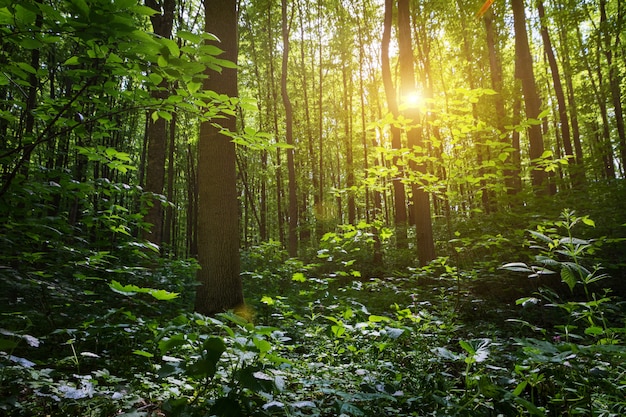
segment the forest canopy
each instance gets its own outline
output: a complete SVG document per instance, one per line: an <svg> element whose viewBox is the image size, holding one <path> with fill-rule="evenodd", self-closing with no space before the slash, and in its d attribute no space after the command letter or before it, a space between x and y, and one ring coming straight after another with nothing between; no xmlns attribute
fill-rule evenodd
<svg viewBox="0 0 626 417"><path fill-rule="evenodd" d="M626 100L625 5L619 0L452 0L204 0L0 0L0 415L188 416L313 415L624 415L624 383L624 228L626 224L626 132L623 113Z"/></svg>

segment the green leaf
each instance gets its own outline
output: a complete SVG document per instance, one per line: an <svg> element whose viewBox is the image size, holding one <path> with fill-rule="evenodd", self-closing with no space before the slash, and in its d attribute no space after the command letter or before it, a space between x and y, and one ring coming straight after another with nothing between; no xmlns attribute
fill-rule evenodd
<svg viewBox="0 0 626 417"><path fill-rule="evenodd" d="M113 280L109 285L109 286L113 291L123 295L132 296L139 292L142 292L140 288L136 286L131 284L124 286L122 284L115 280Z"/></svg>
<svg viewBox="0 0 626 417"><path fill-rule="evenodd" d="M176 57L176 58L180 56L180 51L178 47L177 43L170 39L164 38L163 38L159 40L165 45L171 56Z"/></svg>
<svg viewBox="0 0 626 417"><path fill-rule="evenodd" d="M566 283L572 292L577 282L577 279L574 272L570 267L566 266L565 266L561 269L560 274L562 282Z"/></svg>
<svg viewBox="0 0 626 417"><path fill-rule="evenodd" d="M171 300L177 298L179 295L179 293L170 292L162 289L158 290L150 290L149 293L151 296L158 300L165 301Z"/></svg>
<svg viewBox="0 0 626 417"><path fill-rule="evenodd" d="M220 355L226 350L226 346L223 339L217 336L210 336L204 343L204 348L213 355Z"/></svg>
<svg viewBox="0 0 626 417"><path fill-rule="evenodd" d="M89 7L85 1L86 0L70 0L71 3L86 17L88 17L90 13L90 11Z"/></svg>
<svg viewBox="0 0 626 417"><path fill-rule="evenodd" d="M376 315L370 315L368 319L369 322L372 323L385 322L389 322L392 320L388 317Z"/></svg>
<svg viewBox="0 0 626 417"><path fill-rule="evenodd" d="M163 119L169 122L170 121L172 120L172 115L170 112L162 111L157 111L157 113L158 117Z"/></svg>
<svg viewBox="0 0 626 417"><path fill-rule="evenodd" d="M550 114L550 109L547 109L543 111L537 116L537 119L542 119L546 117Z"/></svg>
<svg viewBox="0 0 626 417"><path fill-rule="evenodd" d="M272 298L268 296L263 296L260 301L265 304L269 306L273 305L275 304L275 300Z"/></svg>
<svg viewBox="0 0 626 417"><path fill-rule="evenodd" d="M584 224L593 227L595 227L595 223L594 220L591 219L586 216L581 219Z"/></svg>
<svg viewBox="0 0 626 417"><path fill-rule="evenodd" d="M173 347L181 346L187 343L187 341L184 335L179 333L180 334L175 334L168 338L160 340L158 344L159 349L162 354L169 352Z"/></svg>
<svg viewBox="0 0 626 417"><path fill-rule="evenodd" d="M477 352L475 350L468 342L461 340L460 342L459 340L459 345L468 353L471 355L473 355Z"/></svg>
<svg viewBox="0 0 626 417"><path fill-rule="evenodd" d="M264 353L268 352L271 348L271 344L267 341L263 339L253 339L253 342L255 346L259 349L259 352Z"/></svg>
<svg viewBox="0 0 626 417"><path fill-rule="evenodd" d="M32 74L36 74L37 71L30 65L24 62L18 62L16 65L21 69L27 72Z"/></svg>
<svg viewBox="0 0 626 417"><path fill-rule="evenodd" d="M592 326L585 329L585 334L594 336L598 336L604 334L604 329L600 327L596 326Z"/></svg>
<svg viewBox="0 0 626 417"><path fill-rule="evenodd" d="M141 5L137 5L131 9L133 12L138 14L139 15L148 16L152 16L158 13L159 12L154 9L150 7Z"/></svg>
<svg viewBox="0 0 626 417"><path fill-rule="evenodd" d="M150 73L148 76L150 80L153 84L158 86L163 80L163 78L161 75L154 73Z"/></svg>
<svg viewBox="0 0 626 417"><path fill-rule="evenodd" d="M542 241L550 245L551 245L554 243L552 239L549 237L539 232L535 231L529 230L529 232L533 237Z"/></svg>
<svg viewBox="0 0 626 417"><path fill-rule="evenodd" d="M1 340L0 338L0 351L10 352L11 351L17 347L18 343L16 340L6 339L2 338Z"/></svg>
<svg viewBox="0 0 626 417"><path fill-rule="evenodd" d="M179 293L170 292L162 289L159 290L151 288L139 287L133 284L123 285L114 279L109 285L109 286L113 291L123 295L129 296L133 296L139 293L145 293L149 294L153 297L158 300L171 300L178 297Z"/></svg>
<svg viewBox="0 0 626 417"><path fill-rule="evenodd" d="M295 273L294 273L292 277L292 281L301 282L306 282L307 279L306 278L303 273L299 272Z"/></svg>
<svg viewBox="0 0 626 417"><path fill-rule="evenodd" d="M513 395L518 396L523 392L526 387L528 383L526 380L524 380L519 383L513 392Z"/></svg>
<svg viewBox="0 0 626 417"><path fill-rule="evenodd" d="M140 350L136 350L132 352L132 353L136 355L141 356L148 358L153 358L154 356L154 354L144 351Z"/></svg>
<svg viewBox="0 0 626 417"><path fill-rule="evenodd" d="M71 66L72 65L78 65L80 64L79 57L77 56L73 56L71 57L65 61L63 65Z"/></svg>
<svg viewBox="0 0 626 417"><path fill-rule="evenodd" d="M180 38L184 40L186 40L192 43L197 44L201 43L203 40L202 36L193 33L188 31L184 31L180 30L175 34Z"/></svg>

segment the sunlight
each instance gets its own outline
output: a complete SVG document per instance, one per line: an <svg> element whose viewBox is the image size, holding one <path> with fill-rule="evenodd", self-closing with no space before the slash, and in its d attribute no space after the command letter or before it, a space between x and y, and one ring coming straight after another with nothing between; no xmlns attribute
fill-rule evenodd
<svg viewBox="0 0 626 417"><path fill-rule="evenodd" d="M407 108L411 108L422 107L424 104L424 99L421 93L417 91L414 91L407 94L403 95L402 99L402 105Z"/></svg>

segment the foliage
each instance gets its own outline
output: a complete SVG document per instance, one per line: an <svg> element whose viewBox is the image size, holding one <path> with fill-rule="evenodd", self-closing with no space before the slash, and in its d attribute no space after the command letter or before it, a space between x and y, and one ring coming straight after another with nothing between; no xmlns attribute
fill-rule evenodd
<svg viewBox="0 0 626 417"><path fill-rule="evenodd" d="M568 150L560 111L548 107L535 119L522 117L515 77L509 12L504 2L494 4L482 21L457 18L476 13L472 2L413 2L411 18L419 83L425 89L419 117L391 116L384 107L379 60L382 4L365 0L341 3L302 0L289 4L292 51L286 87L294 104L294 146L284 144L283 109L277 104L279 19L275 2L242 1L239 76L243 99L204 90L205 70L236 67L222 58L213 35L200 31L198 2L178 2L172 40L154 34L149 20L159 11L131 0L0 0L0 415L15 416L261 416L626 415L624 328L624 155L619 113L624 63L618 40L623 31L618 0L549 5L545 18L567 87L569 123L577 126L580 149ZM237 146L242 226L250 245L241 254L248 305L211 318L190 312L196 288L194 251L197 123L237 115L240 131L225 132ZM396 241L394 184L402 183L409 196L420 187L431 197L438 258L426 266L416 267L416 227L409 227L409 247L399 248ZM145 193L146 127L163 121L170 130L166 195ZM293 151L296 170L298 231L303 246L299 258L289 258L280 239L286 234L284 150ZM146 209L155 202L169 209L170 253L143 239ZM526 154L528 128L542 125L545 148L534 161ZM545 196L528 184L534 168L550 173ZM547 86L548 69L537 63L538 85ZM483 23L493 25L493 44L485 44ZM408 131L420 130L422 142L408 146ZM402 145L391 150L392 130L399 128ZM546 103L556 102L552 88L540 88Z"/></svg>
<svg viewBox="0 0 626 417"><path fill-rule="evenodd" d="M38 324L32 301L24 303L25 309L4 311L0 342L0 384L2 413L9 415L122 415L214 416L437 415L620 415L626 408L621 388L624 371L623 312L618 299L599 287L601 276L583 265L592 251L596 257L603 247L574 236L581 226L595 224L589 217L564 210L561 220L544 222L529 235L542 245L530 244L538 251L536 268L521 262L505 264L502 271L535 275L530 280L544 280L547 268L572 268L577 275L572 294L566 272L564 290L544 288L507 306L500 299L477 298L473 286L483 279L478 271L467 283L459 299L457 275L463 273L442 259L405 277L374 278L344 281L333 278L341 260L326 272L287 260L284 250L271 243L250 249L244 264L254 268L247 280L259 280L259 285L250 285L249 305L237 311L209 317L184 311L191 301L173 297L172 292L190 292L195 264L176 261L163 262L157 281L166 290L156 293L148 286L142 269L127 270L118 281L105 281L83 306L79 301L52 308L53 329ZM91 275L114 270L106 256L92 267ZM102 282L94 279L73 281L75 298L82 284ZM350 249L354 236L348 235L345 241L332 236L336 243ZM260 286L264 274L269 285L275 275L276 285ZM157 300L149 295L170 295Z"/></svg>

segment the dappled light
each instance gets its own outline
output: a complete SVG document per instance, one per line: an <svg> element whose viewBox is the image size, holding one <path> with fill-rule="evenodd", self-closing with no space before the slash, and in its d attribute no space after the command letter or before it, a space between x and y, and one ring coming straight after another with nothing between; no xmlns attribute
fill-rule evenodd
<svg viewBox="0 0 626 417"><path fill-rule="evenodd" d="M556 1L322 0L160 0L4 0L0 2L0 417L115 417L614 416L625 415L626 340L624 300L626 296L626 164L624 24L626 10L620 0Z"/></svg>

